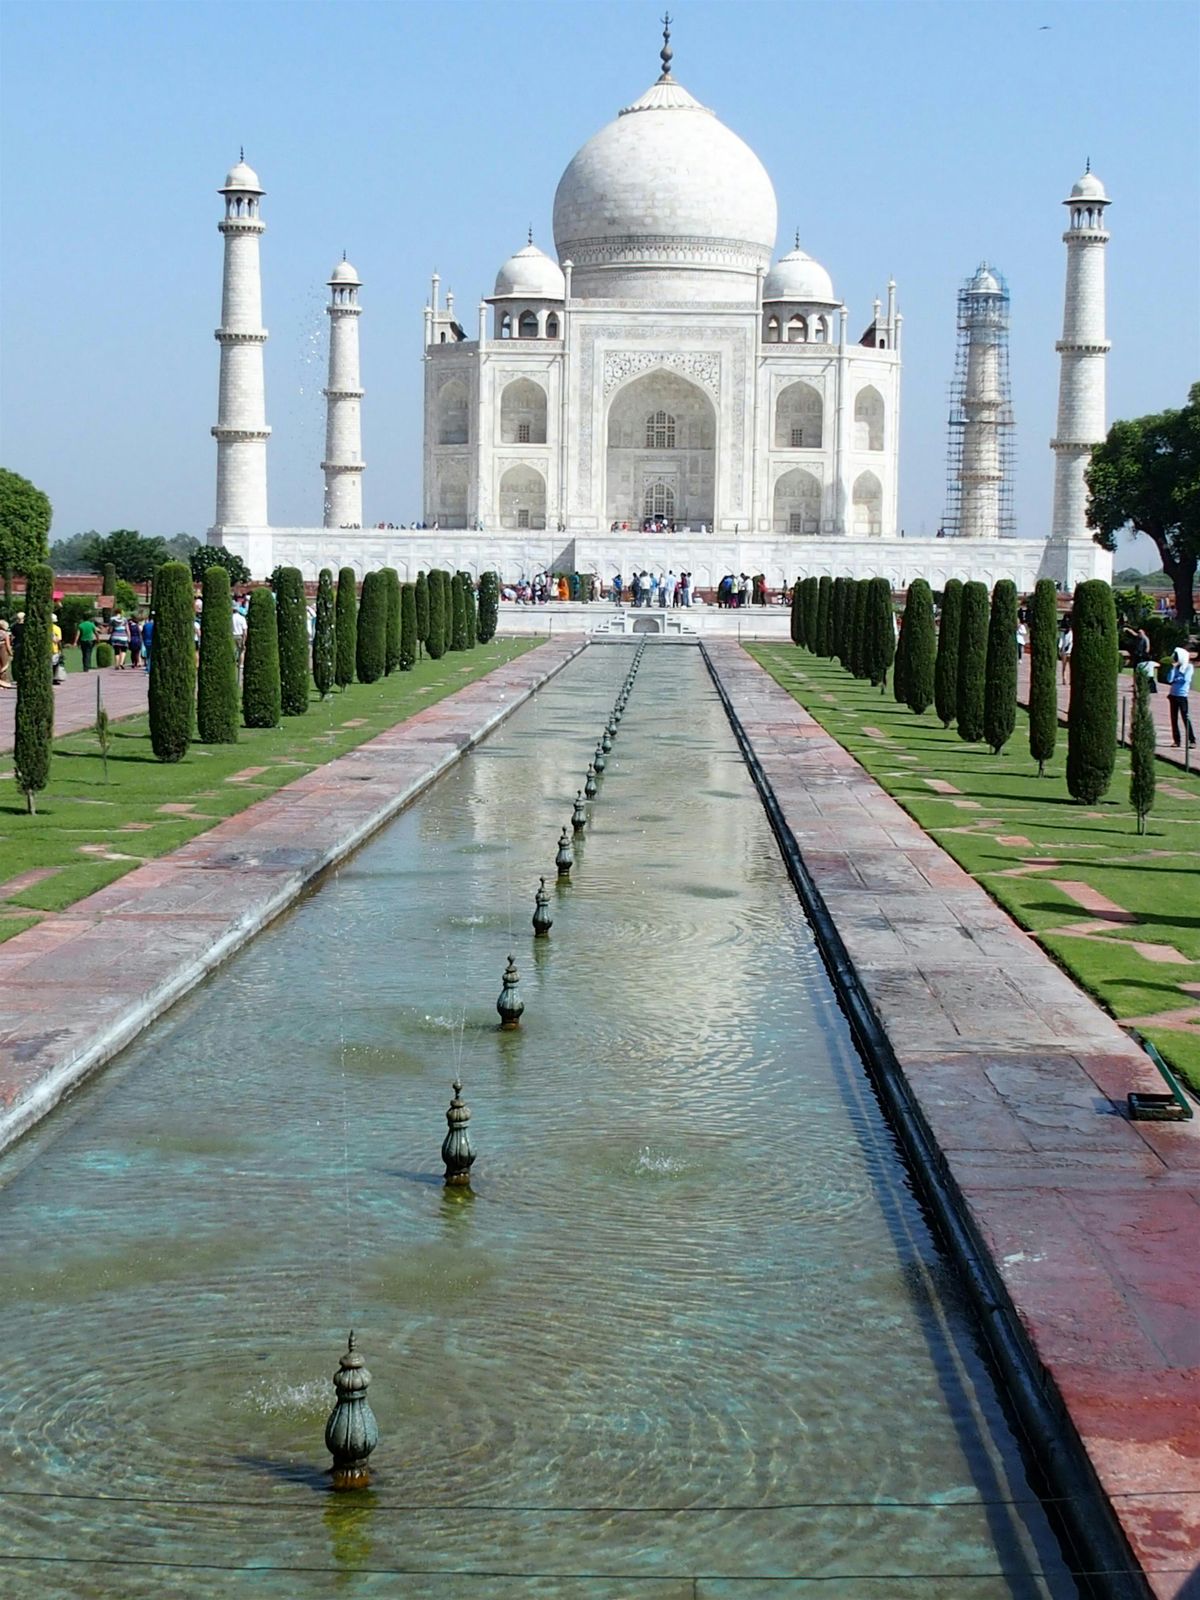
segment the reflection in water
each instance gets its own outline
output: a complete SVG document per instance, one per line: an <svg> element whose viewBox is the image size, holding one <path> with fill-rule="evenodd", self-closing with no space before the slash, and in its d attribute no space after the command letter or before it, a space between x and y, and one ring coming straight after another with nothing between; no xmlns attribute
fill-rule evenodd
<svg viewBox="0 0 1200 1600"><path fill-rule="evenodd" d="M629 656L615 647L590 650L335 876L155 1027L0 1164L5 1273L0 1312L0 1454L7 1597L262 1596L314 1600L338 1584L362 1595L446 1600L470 1586L486 1597L780 1596L811 1592L795 1575L825 1578L819 1594L993 1600L1074 1594L973 1341L954 1279L929 1237L697 652L648 650L581 842L572 886L554 891L552 938L534 941L530 913ZM370 1497L330 1496L322 1440L336 1358L352 1325L367 1355L380 1434ZM460 1073L472 1111L473 1192L445 1190L439 1153L449 1084ZM496 1028L496 978L513 949L527 1006L519 1031Z"/></svg>

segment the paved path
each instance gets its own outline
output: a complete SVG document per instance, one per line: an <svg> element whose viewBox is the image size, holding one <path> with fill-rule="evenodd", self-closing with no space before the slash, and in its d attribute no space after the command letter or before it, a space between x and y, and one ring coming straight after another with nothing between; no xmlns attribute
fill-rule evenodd
<svg viewBox="0 0 1200 1600"><path fill-rule="evenodd" d="M1128 1090L1163 1088L1140 1051L764 670L732 642L713 641L705 646L834 922L874 1015L882 1026L977 1234L984 1242L1050 1386L1056 1386L1156 1597L1196 1596L1200 1588L1200 1124L1131 1123L1123 1113Z"/></svg>
<svg viewBox="0 0 1200 1600"><path fill-rule="evenodd" d="M0 945L0 1150L50 1110L68 1089L100 1065L294 900L319 873L352 851L584 648L583 638L563 636L526 653L334 761L329 762L186 844Z"/></svg>
<svg viewBox="0 0 1200 1600"><path fill-rule="evenodd" d="M1180 766L1185 765L1185 752L1172 746L1168 698L1165 685L1159 684L1157 695L1151 695L1149 702L1155 719L1157 738L1157 755ZM1121 717L1123 711L1126 743L1132 712L1133 688L1131 674L1125 670L1120 674L1118 686L1118 734L1122 727ZM1030 660L1027 656L1018 664L1018 702L1027 707L1029 694ZM1066 723L1070 691L1069 684L1062 683L1059 670L1058 685L1059 722ZM1193 725L1200 734L1200 690L1189 697ZM1200 770L1200 745L1192 748L1187 764L1192 772Z"/></svg>
<svg viewBox="0 0 1200 1600"><path fill-rule="evenodd" d="M146 709L148 674L141 670L107 668L87 673L78 672L69 674L65 682L55 690L55 733L59 736L94 725L96 710L96 682L100 681L103 700L111 719L133 715ZM11 753L13 745L16 692L0 690L0 756Z"/></svg>

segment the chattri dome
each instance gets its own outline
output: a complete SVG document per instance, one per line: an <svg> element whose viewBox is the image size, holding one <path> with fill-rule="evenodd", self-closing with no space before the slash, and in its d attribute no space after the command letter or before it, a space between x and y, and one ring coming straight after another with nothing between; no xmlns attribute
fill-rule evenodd
<svg viewBox="0 0 1200 1600"><path fill-rule="evenodd" d="M228 173L221 192L232 190L248 191L261 194L263 192L257 173L242 158Z"/></svg>
<svg viewBox="0 0 1200 1600"><path fill-rule="evenodd" d="M361 285L361 281L354 267L343 257L333 270L328 281L332 285Z"/></svg>
<svg viewBox="0 0 1200 1600"><path fill-rule="evenodd" d="M1102 183L1089 167L1076 183L1071 188L1070 199L1099 200L1107 200L1106 191Z"/></svg>
<svg viewBox="0 0 1200 1600"><path fill-rule="evenodd" d="M766 276L763 296L764 302L783 301L837 305L830 276L824 267L797 246L781 258Z"/></svg>
<svg viewBox="0 0 1200 1600"><path fill-rule="evenodd" d="M565 278L560 266L530 240L528 244L513 255L501 266L496 278L493 298L516 297L526 299L544 299L562 301L565 297Z"/></svg>
<svg viewBox="0 0 1200 1600"><path fill-rule="evenodd" d="M968 285L968 290L973 293L980 294L999 294L1003 292L999 280L988 264L982 262Z"/></svg>

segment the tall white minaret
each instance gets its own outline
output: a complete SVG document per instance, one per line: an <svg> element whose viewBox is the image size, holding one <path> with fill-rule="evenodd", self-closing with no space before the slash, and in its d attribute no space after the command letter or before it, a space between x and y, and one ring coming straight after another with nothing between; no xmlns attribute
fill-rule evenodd
<svg viewBox="0 0 1200 1600"><path fill-rule="evenodd" d="M1004 365L1008 299L998 275L984 262L959 295L959 332L966 340L966 370L962 401L962 446L958 477L961 489L959 535L965 538L999 538L1001 491L1004 476L1000 434L1008 413Z"/></svg>
<svg viewBox="0 0 1200 1600"><path fill-rule="evenodd" d="M325 476L324 525L330 528L362 526L362 498L361 399L358 320L361 313L358 297L361 282L357 273L344 257L328 279L331 295L326 311L330 319L328 386L323 390L328 402L325 458L321 465Z"/></svg>
<svg viewBox="0 0 1200 1600"><path fill-rule="evenodd" d="M1091 538L1086 519L1088 493L1084 477L1092 447L1105 439L1105 359L1110 346L1105 336L1105 249L1110 237L1104 226L1104 210L1110 203L1100 180L1090 171L1090 163L1064 203L1069 209L1069 227L1062 237L1068 249L1063 334L1056 346L1061 359L1056 435L1050 445L1056 456L1052 528L1052 539Z"/></svg>
<svg viewBox="0 0 1200 1600"><path fill-rule="evenodd" d="M266 442L271 432L265 421L263 350L268 333L262 326L259 239L266 227L260 216L261 185L255 172L241 158L219 192L225 196L225 215L218 228L224 237L224 270L221 325L214 334L221 347L218 422L212 429L218 449L216 516L217 527L265 527L267 523Z"/></svg>

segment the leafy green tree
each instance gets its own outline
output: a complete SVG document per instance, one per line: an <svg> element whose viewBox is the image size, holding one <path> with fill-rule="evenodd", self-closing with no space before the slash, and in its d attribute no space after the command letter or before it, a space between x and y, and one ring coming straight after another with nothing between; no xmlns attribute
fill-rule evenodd
<svg viewBox="0 0 1200 1600"><path fill-rule="evenodd" d="M1016 638L1017 618L1017 594L1015 585L1011 580L1001 579L993 587L987 642L984 705L984 737L995 756L999 754L1012 736L1016 724L1017 670Z"/></svg>
<svg viewBox="0 0 1200 1600"><path fill-rule="evenodd" d="M262 587L251 591L247 619L248 625L243 665L242 686L243 721L248 728L273 728L279 726L282 709L278 634L275 612L275 597L269 588Z"/></svg>
<svg viewBox="0 0 1200 1600"><path fill-rule="evenodd" d="M418 650L415 587L414 583L405 583L401 589L401 636L399 666L402 671L411 670L415 664Z"/></svg>
<svg viewBox="0 0 1200 1600"><path fill-rule="evenodd" d="M831 656L843 661L843 651L845 647L845 621L848 580L844 577L838 577L834 581L831 599Z"/></svg>
<svg viewBox="0 0 1200 1600"><path fill-rule="evenodd" d="M343 690L354 681L357 655L357 584L354 569L344 566L339 572L336 594L335 613L335 683Z"/></svg>
<svg viewBox="0 0 1200 1600"><path fill-rule="evenodd" d="M13 765L17 786L25 796L28 814L36 813L35 795L46 787L49 776L54 720L52 652L53 571L47 564L34 562L26 568L25 622L21 648L15 660L16 701Z"/></svg>
<svg viewBox="0 0 1200 1600"><path fill-rule="evenodd" d="M425 646L430 659L439 659L445 654L447 626L446 595L442 582L443 575L439 569L432 569L427 577L429 610L428 627Z"/></svg>
<svg viewBox="0 0 1200 1600"><path fill-rule="evenodd" d="M1028 716L1030 754L1038 763L1038 777L1044 776L1046 763L1054 756L1058 724L1057 675L1057 643L1058 621L1057 591L1053 580L1048 578L1037 581L1030 610L1030 682Z"/></svg>
<svg viewBox="0 0 1200 1600"><path fill-rule="evenodd" d="M401 586L398 574L394 568L383 568L386 606L385 627L385 674L389 675L400 667L402 647Z"/></svg>
<svg viewBox="0 0 1200 1600"><path fill-rule="evenodd" d="M461 575L463 583L463 594L466 625L466 649L474 648L477 642L478 622L474 582L469 572L464 571Z"/></svg>
<svg viewBox="0 0 1200 1600"><path fill-rule="evenodd" d="M324 567L319 573L315 612L314 634L312 644L312 670L315 684L322 701L328 697L334 684L336 648L334 610L335 604L332 571Z"/></svg>
<svg viewBox="0 0 1200 1600"><path fill-rule="evenodd" d="M184 533L180 533L165 539L164 544L169 557L186 562L190 565L192 556L199 550L203 548L202 541L191 535ZM214 552L223 547L212 547ZM231 572L231 583L235 581ZM249 572L245 581L249 581ZM202 582L202 578L195 580ZM219 562L210 564L223 564Z"/></svg>
<svg viewBox="0 0 1200 1600"><path fill-rule="evenodd" d="M105 536L96 536L85 551L85 559L90 571L103 574L105 566L111 564L119 577L133 583L144 583L153 577L157 569L168 561L169 557L164 541L158 536L144 537L134 530L118 529Z"/></svg>
<svg viewBox="0 0 1200 1600"><path fill-rule="evenodd" d="M964 584L959 633L959 650L956 698L957 730L960 738L969 743L979 742L984 736L984 710L989 608L989 598L986 584L974 580Z"/></svg>
<svg viewBox="0 0 1200 1600"><path fill-rule="evenodd" d="M1131 765L1130 786L1130 803L1136 814L1138 834L1144 834L1146 830L1146 819L1153 806L1155 794L1155 755L1156 733L1149 698L1149 681L1144 673L1135 670L1133 677L1134 697L1130 738Z"/></svg>
<svg viewBox="0 0 1200 1600"><path fill-rule="evenodd" d="M905 677L905 700L913 714L922 715L934 701L935 662L937 645L934 622L932 591L925 579L917 579L908 588L904 625Z"/></svg>
<svg viewBox="0 0 1200 1600"><path fill-rule="evenodd" d="M96 530L88 530L61 540L57 540L50 546L49 559L53 570L58 574L90 571L85 558L85 553L91 542L99 536Z"/></svg>
<svg viewBox="0 0 1200 1600"><path fill-rule="evenodd" d="M1193 619L1195 578L1200 556L1200 382L1192 384L1185 407L1113 424L1103 444L1094 447L1085 476L1090 493L1087 519L1097 543L1114 551L1118 532L1127 526L1152 538L1174 589L1177 619L1187 623Z"/></svg>
<svg viewBox="0 0 1200 1600"><path fill-rule="evenodd" d="M790 631L792 643L798 647L803 647L805 643L804 620L804 605L805 599L804 580L798 576L793 584L790 620Z"/></svg>
<svg viewBox="0 0 1200 1600"><path fill-rule="evenodd" d="M231 585L246 585L252 580L250 570L242 558L220 546L201 545L192 540L196 547L189 556L179 558L188 560L194 581L202 584L207 571L213 567L220 567L226 570ZM172 544L179 542L179 538L168 542ZM178 536L185 539L191 536Z"/></svg>
<svg viewBox="0 0 1200 1600"><path fill-rule="evenodd" d="M386 632L387 598L386 581L381 570L373 570L364 575L358 619L356 665L357 678L363 683L373 683L383 676L386 658Z"/></svg>
<svg viewBox="0 0 1200 1600"><path fill-rule="evenodd" d="M870 579L855 580L854 597L854 610L851 643L852 672L857 679L868 677L867 656L867 617Z"/></svg>
<svg viewBox="0 0 1200 1600"><path fill-rule="evenodd" d="M465 603L461 573L456 572L451 577L450 583L451 591L451 648L457 652L467 648Z"/></svg>
<svg viewBox="0 0 1200 1600"><path fill-rule="evenodd" d="M28 480L7 469L0 469L0 573L3 577L6 614L11 617L13 572L29 574L34 566L45 563L48 551L48 535L52 517L52 508L48 496Z"/></svg>
<svg viewBox="0 0 1200 1600"><path fill-rule="evenodd" d="M428 638L430 618L428 577L425 572L419 570L415 585L415 597L417 613L417 637L419 646L424 647Z"/></svg>
<svg viewBox="0 0 1200 1600"><path fill-rule="evenodd" d="M199 742L207 744L236 743L239 736L239 715L237 670L232 631L232 609L230 580L227 568L215 564L203 574L201 630L197 696L197 730Z"/></svg>
<svg viewBox="0 0 1200 1600"><path fill-rule="evenodd" d="M830 638L832 592L833 583L830 576L823 576L819 579L818 590L815 651L824 658L831 655Z"/></svg>
<svg viewBox="0 0 1200 1600"><path fill-rule="evenodd" d="M479 608L477 634L480 643L488 643L494 637L498 622L499 595L500 591L499 576L495 571L481 573L479 592Z"/></svg>
<svg viewBox="0 0 1200 1600"><path fill-rule="evenodd" d="M963 589L962 580L950 579L945 586L938 632L934 685L934 702L937 715L946 730L956 721L959 642Z"/></svg>
<svg viewBox="0 0 1200 1600"><path fill-rule="evenodd" d="M1072 639L1066 775L1069 794L1083 803L1094 804L1107 792L1113 774L1116 752L1117 685L1119 658L1115 608L1111 587L1103 579L1080 582L1075 591L1072 610Z"/></svg>
<svg viewBox="0 0 1200 1600"><path fill-rule="evenodd" d="M282 712L286 717L307 713L309 694L309 649L306 593L302 573L296 567L283 567L278 570L275 588Z"/></svg>
<svg viewBox="0 0 1200 1600"><path fill-rule="evenodd" d="M155 606L151 672L149 677L148 703L151 744L157 760L167 763L179 762L185 756L191 742L196 708L196 668L194 586L188 565L168 561L158 569L155 581Z"/></svg>

